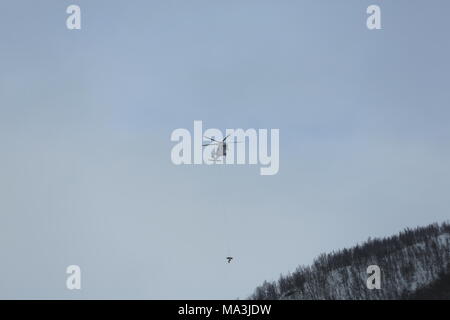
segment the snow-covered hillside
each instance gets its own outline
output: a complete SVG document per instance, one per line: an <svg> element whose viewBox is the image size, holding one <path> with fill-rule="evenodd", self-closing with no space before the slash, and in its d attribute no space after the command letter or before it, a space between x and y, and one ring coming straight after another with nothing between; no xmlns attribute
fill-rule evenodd
<svg viewBox="0 0 450 320"><path fill-rule="evenodd" d="M414 295L416 291L426 288L450 273L450 224L446 223L440 225L435 224L412 230L408 229L398 235L383 239L369 240L362 245L358 245L350 249L346 249L333 253L320 255L311 266L298 268L295 272L282 277L276 282L270 283L266 282L255 290L251 299L406 299ZM367 267L371 265L378 265L381 270L381 289L369 290L366 285L368 276Z"/></svg>

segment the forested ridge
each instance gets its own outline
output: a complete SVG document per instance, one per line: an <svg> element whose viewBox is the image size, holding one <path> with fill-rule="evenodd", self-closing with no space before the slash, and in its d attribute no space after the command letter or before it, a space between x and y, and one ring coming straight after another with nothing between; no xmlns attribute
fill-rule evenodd
<svg viewBox="0 0 450 320"><path fill-rule="evenodd" d="M424 299L429 298L444 299L449 298L450 286L450 224L446 222L441 224L434 224L413 229L406 229L398 234L390 237L378 239L370 239L360 245L326 254L322 254L309 266L299 266L294 272L283 275L275 282L265 282L248 298L258 300L293 299ZM369 290L366 285L368 276L367 269L371 265L376 265L380 267L381 273L381 288Z"/></svg>

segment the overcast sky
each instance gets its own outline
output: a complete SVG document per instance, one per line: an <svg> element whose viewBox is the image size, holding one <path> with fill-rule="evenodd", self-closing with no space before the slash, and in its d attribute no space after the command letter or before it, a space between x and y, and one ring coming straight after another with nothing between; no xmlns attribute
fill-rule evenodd
<svg viewBox="0 0 450 320"><path fill-rule="evenodd" d="M420 1L310 0L283 1L245 0L110 1L12 0L0 2L0 298L37 298L212 299L245 298L257 285L310 262L320 253L348 247L372 237L390 235L406 228L449 219L450 159L450 73L449 2L445 0ZM179 128L192 130L193 120L203 120L205 128L280 128L280 172L274 176L259 176L259 166L174 166L170 159L172 130ZM366 27L367 5L381 4L383 30L369 31ZM82 291L69 291L66 287L66 266L78 264L82 271ZM77 3L82 9L82 30L69 31L66 27L66 7ZM226 265L225 257L231 253L236 260Z"/></svg>

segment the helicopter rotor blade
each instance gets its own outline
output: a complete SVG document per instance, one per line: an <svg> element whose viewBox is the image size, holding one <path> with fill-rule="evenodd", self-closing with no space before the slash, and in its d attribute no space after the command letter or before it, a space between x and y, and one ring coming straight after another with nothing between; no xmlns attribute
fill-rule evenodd
<svg viewBox="0 0 450 320"><path fill-rule="evenodd" d="M206 138L211 140L215 142L221 142L219 141L218 141L210 137L204 136Z"/></svg>

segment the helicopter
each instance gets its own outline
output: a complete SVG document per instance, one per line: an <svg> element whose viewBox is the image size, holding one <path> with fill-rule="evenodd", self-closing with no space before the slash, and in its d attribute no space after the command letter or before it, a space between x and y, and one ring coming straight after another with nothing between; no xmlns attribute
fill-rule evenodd
<svg viewBox="0 0 450 320"><path fill-rule="evenodd" d="M232 259L233 261L233 257L229 256L225 258L229 261L226 262L230 263L231 261Z"/></svg>
<svg viewBox="0 0 450 320"><path fill-rule="evenodd" d="M211 142L206 144L201 145L204 146L217 145L217 149L213 150L212 155L214 163L221 157L226 158L227 152L227 148L228 144L233 143L240 143L235 141L231 142L226 142L226 139L231 135L227 135L222 141L215 140L215 139L210 137L204 136L206 138L210 140L211 140Z"/></svg>

